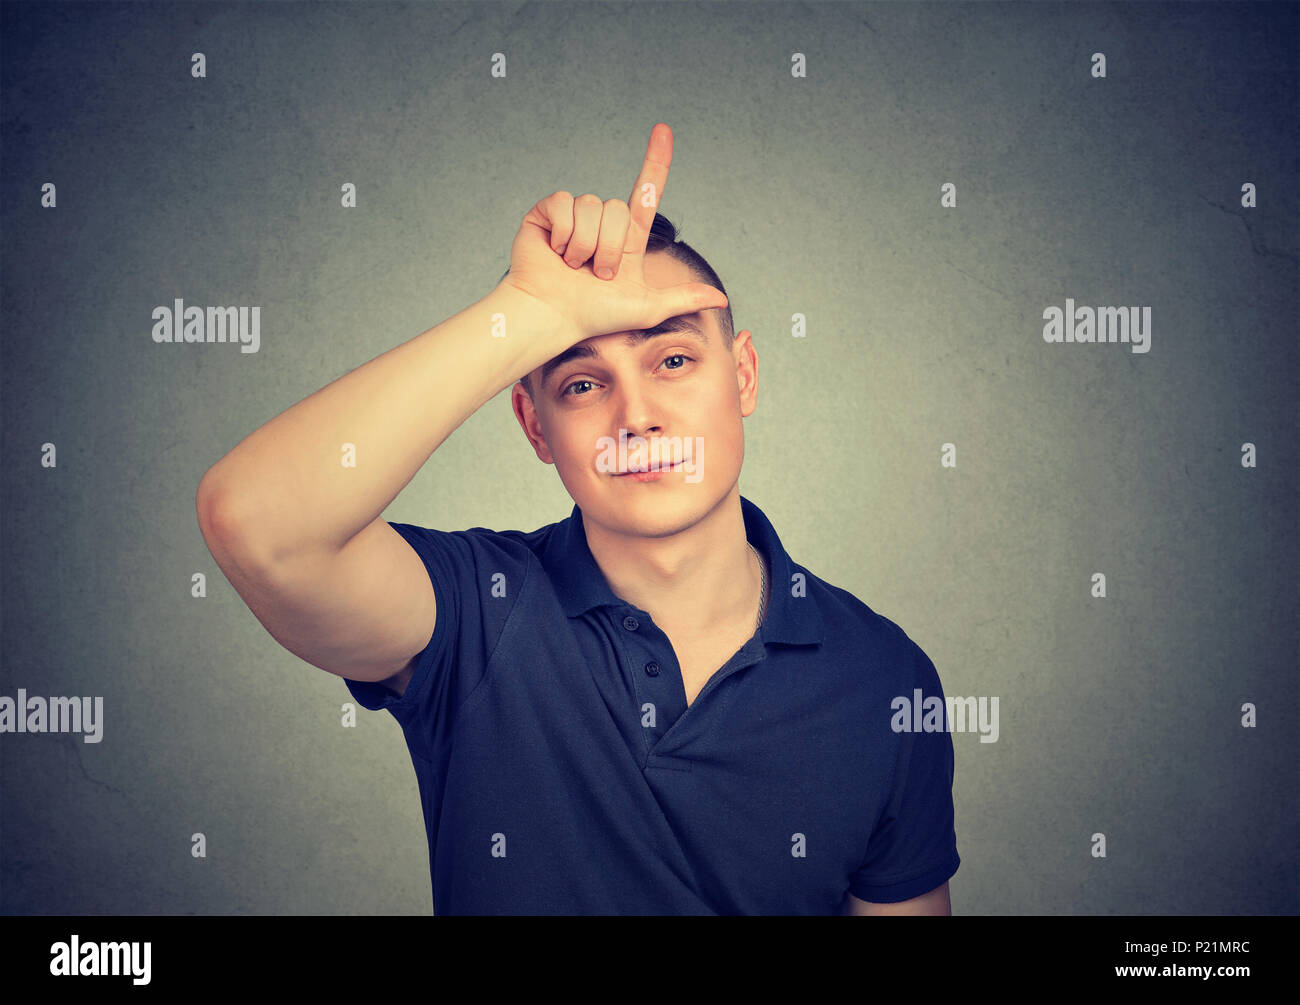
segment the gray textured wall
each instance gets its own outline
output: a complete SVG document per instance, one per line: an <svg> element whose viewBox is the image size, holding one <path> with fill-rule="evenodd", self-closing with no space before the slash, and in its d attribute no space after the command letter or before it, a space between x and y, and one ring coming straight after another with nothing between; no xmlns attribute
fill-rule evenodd
<svg viewBox="0 0 1300 1005"><path fill-rule="evenodd" d="M431 911L426 843L412 766L392 717L360 710L357 729L339 728L345 685L276 645L221 575L198 532L193 502L199 476L250 431L330 381L481 298L500 278L521 213L555 188L627 199L652 124L672 125L677 149L662 209L718 270L760 354L760 407L748 421L742 492L765 509L795 559L903 626L936 662L947 694L1000 697L999 741L956 734L956 829L963 865L951 882L954 913L1293 913L1297 911L1297 7L1285 5L411 5L3 5L3 659L0 694L103 695L103 741L67 734L0 734L0 908L9 913L395 913ZM462 426L389 507L386 518L442 527L533 528L567 516L571 502L553 469L536 461L501 393ZM190 304L261 304L261 347L154 344L151 311L180 297ZM1046 344L1041 312L1072 297L1078 304L1151 306L1150 352L1118 344ZM358 208L339 208L340 184L358 184ZM488 75L494 51L507 53L507 78ZM791 77L791 53L807 54L807 78ZM207 835L207 858L191 857L192 833ZM794 312L808 317L807 338L790 337ZM207 55L207 77L190 76L194 51ZM957 208L939 205L944 182L957 186ZM208 576L208 597L190 596L195 572ZM57 209L41 207L44 183L57 185ZM1257 208L1241 206L1242 184L1257 186ZM1107 597L1092 597L1093 573L1106 573Z"/></svg>

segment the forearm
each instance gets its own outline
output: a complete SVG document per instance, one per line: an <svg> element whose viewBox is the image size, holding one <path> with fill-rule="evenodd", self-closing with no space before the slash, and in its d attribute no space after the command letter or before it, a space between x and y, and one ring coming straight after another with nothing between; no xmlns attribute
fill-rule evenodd
<svg viewBox="0 0 1300 1005"><path fill-rule="evenodd" d="M213 466L202 479L197 499L200 515L220 510L224 534L238 536L240 552L251 562L277 564L299 555L339 549L380 515L436 449L466 419L501 390L581 338L561 317L507 284L448 319L339 378L256 429ZM494 337L494 315L504 315L505 337Z"/></svg>

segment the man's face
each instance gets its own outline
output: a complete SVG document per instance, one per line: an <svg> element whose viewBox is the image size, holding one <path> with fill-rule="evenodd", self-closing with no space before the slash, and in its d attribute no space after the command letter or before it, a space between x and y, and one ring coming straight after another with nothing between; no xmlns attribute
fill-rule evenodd
<svg viewBox="0 0 1300 1005"><path fill-rule="evenodd" d="M702 338L685 329L626 344L627 333L611 333L582 341L576 348L593 350L596 355L570 359L550 371L543 365L530 374L535 397L530 400L521 383L514 386L512 398L515 413L541 461L555 464L562 482L587 519L618 533L652 537L668 536L694 524L712 510L737 482L744 454L743 417L752 413L756 404L757 360L749 331L739 331L729 352L713 310L682 317L702 330ZM652 253L643 260L646 285L659 288L695 281L688 268L665 253ZM661 469L644 481L624 472L635 467Z"/></svg>

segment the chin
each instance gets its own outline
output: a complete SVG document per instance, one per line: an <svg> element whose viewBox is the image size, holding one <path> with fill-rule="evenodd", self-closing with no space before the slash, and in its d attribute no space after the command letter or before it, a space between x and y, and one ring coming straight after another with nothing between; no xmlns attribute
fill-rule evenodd
<svg viewBox="0 0 1300 1005"><path fill-rule="evenodd" d="M589 504L578 501L579 508L604 526L625 534L646 537L668 537L696 523L718 503L704 481L697 484L679 484L669 487L658 484L606 485L589 494Z"/></svg>

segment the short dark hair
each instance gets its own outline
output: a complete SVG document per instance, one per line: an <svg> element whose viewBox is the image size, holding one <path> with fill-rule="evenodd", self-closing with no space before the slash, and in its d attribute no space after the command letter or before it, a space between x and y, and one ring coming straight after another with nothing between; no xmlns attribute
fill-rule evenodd
<svg viewBox="0 0 1300 1005"><path fill-rule="evenodd" d="M664 252L687 267L694 280L716 288L726 296L726 290L716 272L696 250L679 238L677 228L662 214L656 213L647 240L646 253ZM716 309L718 324L723 336L723 345L728 351L733 346L735 335L729 295L728 307ZM531 399L534 393L527 373L520 379ZM502 278L509 273L508 268Z"/></svg>

